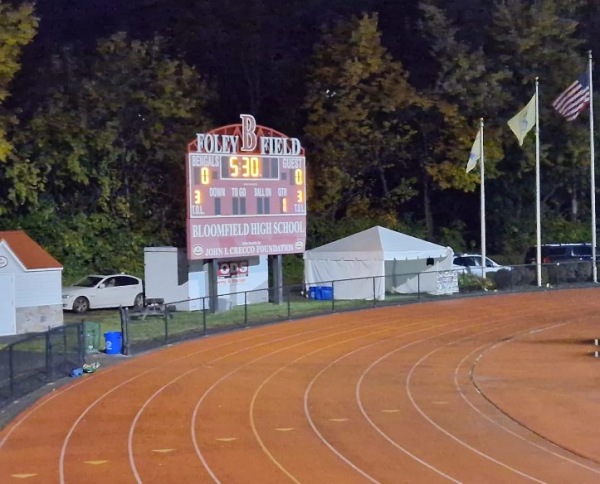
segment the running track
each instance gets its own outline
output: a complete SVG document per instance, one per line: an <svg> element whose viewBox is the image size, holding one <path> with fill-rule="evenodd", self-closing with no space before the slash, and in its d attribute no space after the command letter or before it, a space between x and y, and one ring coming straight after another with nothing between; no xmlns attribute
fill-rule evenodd
<svg viewBox="0 0 600 484"><path fill-rule="evenodd" d="M38 401L0 432L0 482L85 483L365 483L509 482L600 483L600 358L592 357L594 338L599 337L600 289L593 288L451 300L333 315L207 337L136 357L71 382Z"/></svg>

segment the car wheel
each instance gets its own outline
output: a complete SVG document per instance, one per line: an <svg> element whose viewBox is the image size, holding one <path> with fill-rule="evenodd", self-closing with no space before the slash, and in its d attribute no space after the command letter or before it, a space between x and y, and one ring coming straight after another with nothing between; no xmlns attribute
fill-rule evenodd
<svg viewBox="0 0 600 484"><path fill-rule="evenodd" d="M82 296L76 298L73 304L73 311L77 313L84 313L88 310L90 306L89 301L88 299Z"/></svg>
<svg viewBox="0 0 600 484"><path fill-rule="evenodd" d="M144 304L144 296L141 292L140 294L136 295L133 305L134 308L142 308Z"/></svg>

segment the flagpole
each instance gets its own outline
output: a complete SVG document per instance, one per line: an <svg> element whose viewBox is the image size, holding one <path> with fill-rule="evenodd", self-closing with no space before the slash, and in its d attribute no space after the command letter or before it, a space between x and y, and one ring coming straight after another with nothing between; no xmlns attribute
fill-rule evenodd
<svg viewBox="0 0 600 484"><path fill-rule="evenodd" d="M536 256L537 276L537 283L538 287L542 285L541 268L541 230L540 197L540 157L539 112L539 78L536 76L535 85L535 130L536 138L535 148L536 188L536 240L537 252Z"/></svg>
<svg viewBox="0 0 600 484"><path fill-rule="evenodd" d="M485 224L486 220L485 213L485 185L484 181L485 179L484 135L484 122L483 118L480 118L480 214L481 240L482 274L485 278L486 258L486 228Z"/></svg>
<svg viewBox="0 0 600 484"><path fill-rule="evenodd" d="M590 172L591 194L591 208L592 230L592 264L593 282L597 284L596 244L596 206L595 183L595 159L594 136L594 121L593 98L593 90L592 69L593 65L592 58L592 53L591 49L588 53L589 64L588 68L590 95L589 113L590 139Z"/></svg>

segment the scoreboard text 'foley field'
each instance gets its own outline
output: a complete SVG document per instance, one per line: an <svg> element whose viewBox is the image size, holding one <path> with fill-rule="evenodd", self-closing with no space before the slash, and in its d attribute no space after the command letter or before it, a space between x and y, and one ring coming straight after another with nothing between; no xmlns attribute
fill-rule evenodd
<svg viewBox="0 0 600 484"><path fill-rule="evenodd" d="M306 239L306 163L303 149L298 139L288 137L272 129L257 125L253 116L242 114L240 124L230 125L197 135L195 140L188 144L187 161L187 232L188 256L190 260L293 253L304 252Z"/></svg>

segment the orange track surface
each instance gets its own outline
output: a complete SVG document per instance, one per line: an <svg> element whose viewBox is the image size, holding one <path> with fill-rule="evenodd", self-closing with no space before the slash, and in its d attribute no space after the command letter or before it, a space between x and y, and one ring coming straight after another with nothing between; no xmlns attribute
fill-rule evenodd
<svg viewBox="0 0 600 484"><path fill-rule="evenodd" d="M239 483L478 482L515 482L600 483L600 441L597 428L600 420L600 358L593 358L593 340L599 336L600 288L451 300L341 314L203 338L133 358L81 378L44 397L0 432L0 482L62 483L174 483L207 482Z"/></svg>

